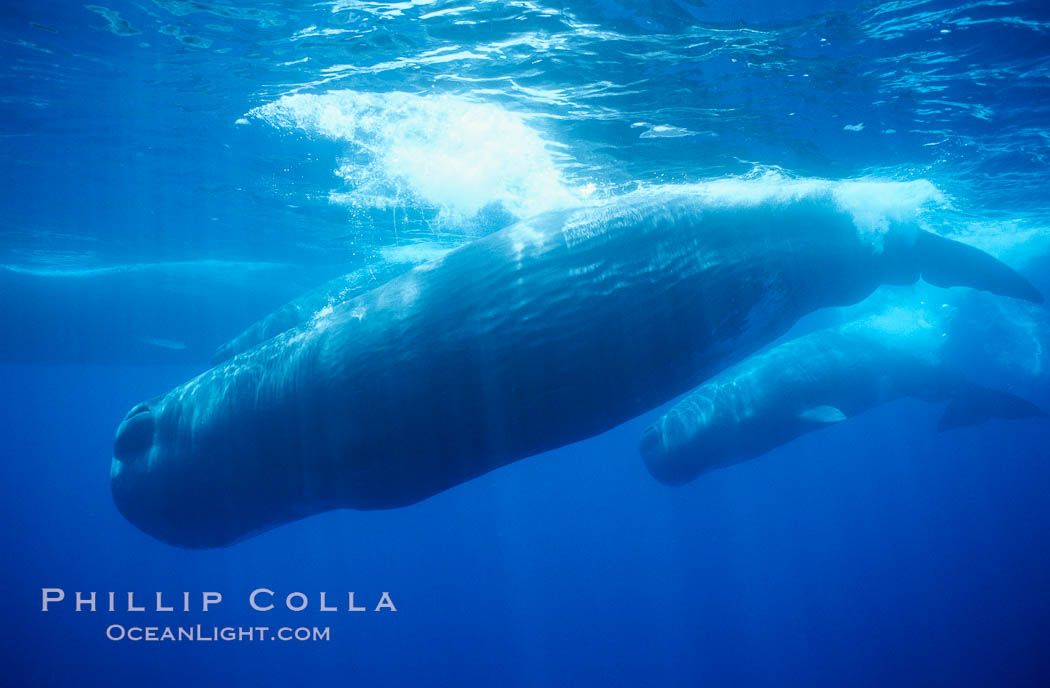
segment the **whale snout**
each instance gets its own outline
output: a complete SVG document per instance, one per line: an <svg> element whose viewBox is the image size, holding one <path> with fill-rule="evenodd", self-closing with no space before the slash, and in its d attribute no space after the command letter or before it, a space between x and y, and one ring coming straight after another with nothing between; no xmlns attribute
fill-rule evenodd
<svg viewBox="0 0 1050 688"><path fill-rule="evenodd" d="M168 544L193 549L225 546L250 534L270 527L273 511L294 500L298 486L295 480L267 481L236 462L240 454L229 448L236 438L227 433L208 434L211 428L180 426L178 409L172 410L171 400L161 396L137 405L128 412L117 428L110 465L110 488L116 508L127 521L148 535ZM246 454L256 457L263 453L265 445L247 444ZM294 503L288 509L299 509Z"/></svg>
<svg viewBox="0 0 1050 688"><path fill-rule="evenodd" d="M669 486L676 486L688 482L695 477L695 472L688 469L673 446L668 448L668 440L665 427L667 420L663 419L659 423L648 426L644 431L639 443L639 452L650 474L658 481Z"/></svg>
<svg viewBox="0 0 1050 688"><path fill-rule="evenodd" d="M133 463L143 458L149 450L153 443L156 424L152 410L145 404L139 404L130 411L118 428L114 443L113 458L125 465Z"/></svg>

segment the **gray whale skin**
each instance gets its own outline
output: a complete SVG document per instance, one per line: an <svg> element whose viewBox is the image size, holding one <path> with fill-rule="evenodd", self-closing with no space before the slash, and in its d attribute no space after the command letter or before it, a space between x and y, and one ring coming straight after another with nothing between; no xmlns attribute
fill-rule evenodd
<svg viewBox="0 0 1050 688"><path fill-rule="evenodd" d="M675 397L784 333L801 316L818 308L856 303L882 283L910 283L921 277L940 286L964 285L1031 300L1041 297L1022 277L980 250L920 231L912 225L893 225L877 235L859 230L828 194L782 202L716 203L696 193L666 193L536 216L452 251L226 361L165 394L133 408L117 430L110 482L117 507L130 522L162 541L185 547L219 547L287 522L335 508L378 509L406 506L511 462L598 434Z"/></svg>

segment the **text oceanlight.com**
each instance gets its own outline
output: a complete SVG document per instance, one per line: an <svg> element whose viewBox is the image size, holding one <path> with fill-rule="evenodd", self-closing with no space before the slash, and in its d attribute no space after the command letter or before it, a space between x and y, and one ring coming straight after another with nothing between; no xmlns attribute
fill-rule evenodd
<svg viewBox="0 0 1050 688"><path fill-rule="evenodd" d="M280 627L275 629L265 626L231 627L204 626L200 624L189 626L126 626L119 624L112 624L106 628L106 637L111 641L180 642L217 642L297 641L302 642L330 641L330 627Z"/></svg>

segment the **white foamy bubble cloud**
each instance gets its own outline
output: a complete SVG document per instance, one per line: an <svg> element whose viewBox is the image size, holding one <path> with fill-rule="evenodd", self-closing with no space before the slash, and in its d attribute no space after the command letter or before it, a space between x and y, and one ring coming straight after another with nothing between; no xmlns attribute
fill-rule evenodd
<svg viewBox="0 0 1050 688"><path fill-rule="evenodd" d="M499 204L516 218L578 203L577 195L566 181L549 151L550 143L526 123L526 117L493 104L452 95L419 95L401 92L373 93L343 90L317 94L292 94L253 110L247 114L281 129L294 130L348 144L348 154L335 171L350 190L331 193L330 200L358 207L393 207L419 204L437 209L445 220L456 221L470 218L489 205Z"/></svg>
<svg viewBox="0 0 1050 688"><path fill-rule="evenodd" d="M916 222L922 210L931 207L944 205L946 200L939 190L928 180L919 180L903 182L878 180L851 180L833 183L832 196L838 206L853 216L855 224L863 231L882 233L892 224Z"/></svg>

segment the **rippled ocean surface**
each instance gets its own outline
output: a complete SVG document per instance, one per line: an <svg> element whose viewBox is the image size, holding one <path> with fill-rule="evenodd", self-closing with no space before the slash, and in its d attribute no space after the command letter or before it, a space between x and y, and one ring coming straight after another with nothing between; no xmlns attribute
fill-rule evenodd
<svg viewBox="0 0 1050 688"><path fill-rule="evenodd" d="M637 439L652 413L598 437L511 465L406 509L318 515L226 549L189 552L154 541L126 522L112 505L108 471L115 427L129 407L204 371L216 347L291 298L345 272L393 275L521 219L552 210L677 187L759 199L833 189L860 227L906 219L992 252L1050 295L1050 9L1045 2L979 1L677 2L227 2L145 0L104 4L8 3L0 12L0 428L5 672L9 685L378 685L641 686L1046 685L1050 679L1049 432L1045 418L934 433L940 409L920 401L898 401L678 489L657 485L637 457ZM41 611L41 588L140 594L222 591L224 604L212 612L145 612L151 623L329 626L330 642L138 643L106 639L106 626L136 622L134 612ZM1025 319L976 329L963 354L977 377L994 378L1050 409L1046 310ZM373 600L389 590L398 614L316 612L319 591ZM308 611L253 613L245 599L257 587L310 595Z"/></svg>

